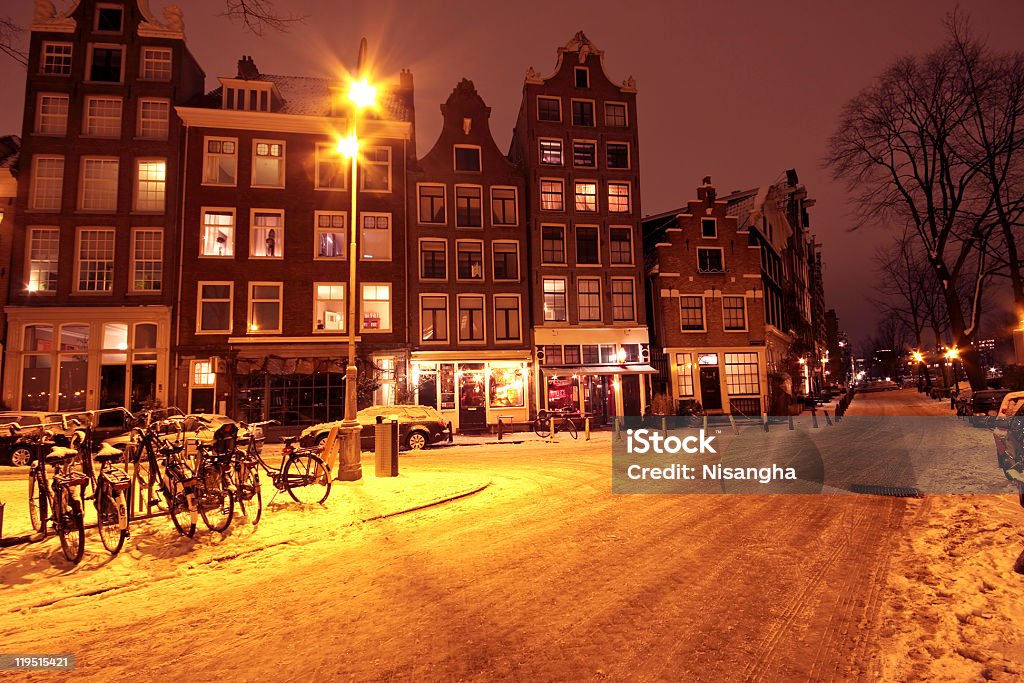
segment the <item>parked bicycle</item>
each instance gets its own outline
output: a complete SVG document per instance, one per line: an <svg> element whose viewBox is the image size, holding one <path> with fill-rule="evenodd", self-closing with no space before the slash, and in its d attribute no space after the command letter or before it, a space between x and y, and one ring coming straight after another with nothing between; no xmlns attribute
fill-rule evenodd
<svg viewBox="0 0 1024 683"><path fill-rule="evenodd" d="M243 423L242 427L248 431L244 448L236 448L228 473L229 479L234 491L235 501L243 518L248 518L252 525L258 524L262 513L262 500L260 476L260 455L265 438L263 432L263 427L280 424L276 419L248 424Z"/></svg>
<svg viewBox="0 0 1024 683"><path fill-rule="evenodd" d="M199 510L194 487L194 468L185 453L182 425L180 420L163 420L133 427L130 459L133 465L133 472L130 498L133 511L136 505L150 515L154 508L168 512L176 529L181 535L190 537L194 535L199 515ZM170 434L178 435L177 443L173 443L165 437Z"/></svg>
<svg viewBox="0 0 1024 683"><path fill-rule="evenodd" d="M556 433L561 432L568 432L574 440L578 438L578 430L574 418L580 418L579 413L558 410L554 411L543 410L539 410L535 419L534 430L537 435L542 438L546 438L551 434L552 424Z"/></svg>
<svg viewBox="0 0 1024 683"><path fill-rule="evenodd" d="M32 452L29 476L29 502L30 518L33 528L45 538L51 525L59 538L63 554L68 561L77 564L84 555L84 519L79 492L90 479L81 471L78 451L71 447L70 439L65 434L49 432L46 427L64 427L58 423L40 425L32 435L23 435L23 439ZM21 426L15 423L10 425L12 433L21 432ZM47 477L47 465L51 465L54 470L52 477Z"/></svg>
<svg viewBox="0 0 1024 683"><path fill-rule="evenodd" d="M331 488L331 478L330 469L315 448L294 448L299 436L285 438L282 460L276 468L269 466L257 448L251 452L257 463L266 473L277 490L286 492L294 501L305 504L321 504L328 498Z"/></svg>
<svg viewBox="0 0 1024 683"><path fill-rule="evenodd" d="M89 413L90 423L82 426L82 438L79 447L84 468L91 481L93 490L92 498L97 514L97 530L104 546L113 556L119 553L129 535L129 517L131 480L128 474L128 455L105 442L98 442L93 429L99 414L124 410L120 408ZM92 463L99 463L98 472ZM121 462L120 468L116 463Z"/></svg>
<svg viewBox="0 0 1024 683"><path fill-rule="evenodd" d="M229 478L231 463L237 449L238 427L235 423L225 423L215 431L211 430L207 422L195 416L190 416L186 421L185 431L213 434L209 443L197 437L197 453L194 478L191 482L200 514L206 526L213 531L222 532L226 530L231 522L234 510L234 491ZM194 428L190 429L188 423L192 419L197 423Z"/></svg>

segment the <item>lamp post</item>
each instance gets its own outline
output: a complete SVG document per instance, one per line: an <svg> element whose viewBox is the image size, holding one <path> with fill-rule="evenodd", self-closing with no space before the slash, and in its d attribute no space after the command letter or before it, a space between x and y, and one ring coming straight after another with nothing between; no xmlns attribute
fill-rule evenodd
<svg viewBox="0 0 1024 683"><path fill-rule="evenodd" d="M919 393L923 390L921 379L921 374L922 366L924 363L924 356L922 352L916 349L912 354L913 359L917 365L917 373L916 382ZM927 368L925 368L926 374L927 372Z"/></svg>
<svg viewBox="0 0 1024 683"><path fill-rule="evenodd" d="M358 219L358 166L359 144L357 119L361 110L374 104L377 90L364 79L351 83L349 97L352 104L351 111L350 136L338 142L338 151L350 159L351 174L350 183L350 231L348 267L349 283L348 287L347 362L345 378L345 413L340 430L344 438L336 479L347 481L359 480L362 476L360 457L360 426L357 420L357 392L358 372L355 362L355 350L357 315L357 272L358 254L357 241Z"/></svg>
<svg viewBox="0 0 1024 683"><path fill-rule="evenodd" d="M951 393L950 407L953 408L956 406L956 402L959 392L959 383L956 363L956 359L959 358L959 349L955 347L952 347L947 349L945 356L952 367L952 375L953 387Z"/></svg>

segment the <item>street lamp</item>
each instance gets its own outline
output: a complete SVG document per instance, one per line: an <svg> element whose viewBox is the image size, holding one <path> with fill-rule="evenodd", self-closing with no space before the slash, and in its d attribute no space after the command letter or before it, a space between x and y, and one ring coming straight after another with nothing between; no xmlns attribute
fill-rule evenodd
<svg viewBox="0 0 1024 683"><path fill-rule="evenodd" d="M952 347L947 349L945 356L952 366L953 388L951 392L951 408L955 406L955 401L959 391L959 382L956 364L956 361L959 357L959 349L955 347Z"/></svg>
<svg viewBox="0 0 1024 683"><path fill-rule="evenodd" d="M357 211L358 193L358 168L359 144L357 120L362 109L374 106L376 97L376 89L363 78L351 83L348 95L351 105L349 136L338 141L337 151L350 159L351 181L350 231L348 269L349 280L348 307L347 361L345 387L345 412L340 431L345 435L336 479L348 481L359 480L362 476L360 457L360 426L357 420L357 392L358 372L355 362L355 340L357 320L357 309L356 302L358 250L357 245L358 215Z"/></svg>

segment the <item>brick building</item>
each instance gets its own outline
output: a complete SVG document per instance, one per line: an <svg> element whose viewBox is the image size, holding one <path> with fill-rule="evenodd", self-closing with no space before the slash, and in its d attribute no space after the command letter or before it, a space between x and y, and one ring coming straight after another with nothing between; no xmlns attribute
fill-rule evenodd
<svg viewBox="0 0 1024 683"><path fill-rule="evenodd" d="M761 268L761 250L755 235L731 213L729 202L719 199L709 176L697 190L697 199L689 201L683 209L647 217L644 222L649 259L648 283L653 335L659 349L668 356L668 390L678 412L683 413L698 402L706 412L761 415L768 403L768 387L765 334L765 304Z"/></svg>
<svg viewBox="0 0 1024 683"><path fill-rule="evenodd" d="M643 275L640 226L639 157L635 83L631 77L618 85L607 76L602 52L580 31L559 52L554 72L545 77L530 68L524 84L523 97L509 155L526 172L529 249L528 266L534 341L536 401L538 408L583 410L603 422L613 415L640 415L646 406L646 375L655 372L649 365L648 335L641 286Z"/></svg>
<svg viewBox="0 0 1024 683"><path fill-rule="evenodd" d="M344 412L344 370L347 360L348 261L351 195L349 162L337 151L338 138L348 134L352 120L344 83L317 78L261 74L251 56L241 59L235 75L219 78L220 87L177 111L184 124L185 147L182 263L174 402L189 410L226 412L248 420L278 419L286 424L340 419ZM407 259L406 170L415 157L412 76L404 71L399 82L387 88L377 109L359 116L360 157L358 186L357 355L364 377L380 380L374 396L363 396L361 402L393 403L406 364L409 290Z"/></svg>
<svg viewBox="0 0 1024 683"><path fill-rule="evenodd" d="M411 334L411 378L416 402L438 408L461 431L483 430L505 415L521 422L529 418L529 374L531 355L531 331L528 325L529 290L525 262L527 251L524 179L522 173L496 146L489 128L490 111L469 80L461 80L442 107L443 125L437 142L408 175L410 233L410 300L413 304Z"/></svg>
<svg viewBox="0 0 1024 683"><path fill-rule="evenodd" d="M146 2L100 2L81 0L62 13L54 13L52 3L38 3L31 33L12 253L3 399L11 408L30 410L83 410L124 404L135 409L155 400L168 400L174 320L172 314L176 293L181 125L172 108L202 92L204 75L185 45L180 11L168 8L161 22L149 12Z"/></svg>

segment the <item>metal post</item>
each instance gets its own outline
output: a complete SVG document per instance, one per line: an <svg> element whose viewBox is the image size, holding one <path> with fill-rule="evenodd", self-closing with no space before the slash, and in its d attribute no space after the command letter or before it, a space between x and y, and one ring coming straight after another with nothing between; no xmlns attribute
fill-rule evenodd
<svg viewBox="0 0 1024 683"><path fill-rule="evenodd" d="M549 440L554 442L555 436L555 422L553 417L549 419Z"/></svg>
<svg viewBox="0 0 1024 683"><path fill-rule="evenodd" d="M591 440L591 431L590 418L589 416L585 418L585 440L587 441Z"/></svg>
<svg viewBox="0 0 1024 683"><path fill-rule="evenodd" d="M832 426L832 421L827 410L823 411L823 412L828 426Z"/></svg>
<svg viewBox="0 0 1024 683"><path fill-rule="evenodd" d="M815 408L812 408L812 424L813 428L817 429L819 426Z"/></svg>
<svg viewBox="0 0 1024 683"><path fill-rule="evenodd" d="M497 440L501 442L503 435L503 419L499 415L497 425Z"/></svg>

